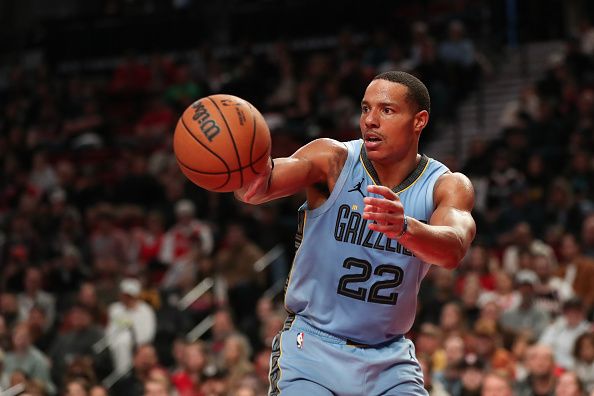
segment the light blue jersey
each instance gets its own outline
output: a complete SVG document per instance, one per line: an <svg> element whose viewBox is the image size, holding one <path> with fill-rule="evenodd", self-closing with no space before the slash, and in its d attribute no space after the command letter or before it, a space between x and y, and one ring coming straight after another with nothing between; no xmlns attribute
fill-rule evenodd
<svg viewBox="0 0 594 396"><path fill-rule="evenodd" d="M330 334L360 343L373 345L385 342L408 332L412 326L415 317L419 287L431 264L423 262L394 240L387 239L385 235L368 229L367 222L362 217L364 207L363 198L368 195L367 186L378 183L378 176L366 156L362 139L345 143L348 149L348 157L332 192L326 202L316 209L309 210L306 203L300 209L300 221L297 241L299 245L287 285L285 303L288 310L302 318L313 327ZM442 163L424 156L415 170L401 185L394 188L403 204L406 216L428 223L434 209L433 190L437 179L448 170Z"/></svg>

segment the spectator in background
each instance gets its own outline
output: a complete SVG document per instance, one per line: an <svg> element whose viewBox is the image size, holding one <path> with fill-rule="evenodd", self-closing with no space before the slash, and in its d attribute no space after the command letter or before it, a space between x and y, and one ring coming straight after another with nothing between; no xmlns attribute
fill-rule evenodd
<svg viewBox="0 0 594 396"><path fill-rule="evenodd" d="M175 81L166 90L164 94L165 100L172 106L176 113L181 112L191 103L204 95L204 87L201 87L192 76L190 65L186 63L182 63L177 65L175 76Z"/></svg>
<svg viewBox="0 0 594 396"><path fill-rule="evenodd" d="M86 307L80 304L76 304L70 308L67 317L67 324L66 331L59 334L51 348L49 355L52 361L52 377L58 386L62 385L61 380L67 363L77 356L87 356L94 359L94 368L101 378L107 376L111 371L112 366L111 357L106 349L97 355L93 349L94 345L103 338L104 334L103 330L95 325L92 320L92 316Z"/></svg>
<svg viewBox="0 0 594 396"><path fill-rule="evenodd" d="M106 331L106 336L109 343L115 367L115 371L122 374L126 373L130 368L132 364L132 354L136 346L151 343L155 337L156 329L156 316L152 307L145 302L139 299L141 291L141 284L137 279L131 278L125 278L120 283L120 301L110 305L108 311L108 325Z"/></svg>
<svg viewBox="0 0 594 396"><path fill-rule="evenodd" d="M432 365L427 356L422 355L418 357L419 364L423 373L423 381L425 390L428 392L429 396L449 396L449 395L443 386L439 381L434 381L433 376Z"/></svg>
<svg viewBox="0 0 594 396"><path fill-rule="evenodd" d="M206 396L227 396L230 390L227 383L227 373L223 371L212 366L213 368L212 370L208 370L205 372L203 385L200 391ZM268 377L266 377L266 381L268 382Z"/></svg>
<svg viewBox="0 0 594 396"><path fill-rule="evenodd" d="M416 354L419 356L425 356L432 366L430 371L437 372L443 370L445 363L445 355L441 345L441 341L443 334L440 328L432 323L421 323L419 330L414 339Z"/></svg>
<svg viewBox="0 0 594 396"><path fill-rule="evenodd" d="M236 322L241 329L245 330L254 325L253 321L258 299L265 283L265 273L254 269L254 263L263 256L262 250L246 236L244 225L237 223L231 223L227 227L221 246L215 260L215 267L225 281L228 291L229 303L234 315Z"/></svg>
<svg viewBox="0 0 594 396"><path fill-rule="evenodd" d="M556 385L555 370L556 367L552 350L548 346L536 344L530 347L526 354L526 360L525 364L528 374L525 380L517 382L515 391L517 396L548 395L552 395Z"/></svg>
<svg viewBox="0 0 594 396"><path fill-rule="evenodd" d="M568 371L561 374L558 379L555 389L555 396L582 396L584 393L584 388L583 384L575 373L571 371Z"/></svg>
<svg viewBox="0 0 594 396"><path fill-rule="evenodd" d="M1 347L0 349L0 393L1 395L2 391L8 387L9 377L4 368L5 353L3 349Z"/></svg>
<svg viewBox="0 0 594 396"><path fill-rule="evenodd" d="M465 342L461 335L450 335L443 342L445 357L445 367L440 371L434 373L434 382L438 382L442 384L445 390L452 396L459 395L462 389L461 374L462 366L466 355Z"/></svg>
<svg viewBox="0 0 594 396"><path fill-rule="evenodd" d="M69 244L62 247L61 256L54 261L51 269L47 275L48 282L47 283L52 292L56 294L58 298L58 302L62 304L71 302L81 283L87 279L87 272L82 263L82 256L79 251L75 246Z"/></svg>
<svg viewBox="0 0 594 396"><path fill-rule="evenodd" d="M558 318L546 328L540 338L539 343L549 346L553 351L555 360L558 365L565 369L570 369L574 367L573 351L575 342L580 335L591 330L592 324L586 321L584 309L582 302L578 299L567 300L563 305L562 315Z"/></svg>
<svg viewBox="0 0 594 396"><path fill-rule="evenodd" d="M470 353L465 356L461 366L462 373L461 374L461 389L459 394L454 396L480 396L484 375L483 371L484 369L484 363L474 354Z"/></svg>
<svg viewBox="0 0 594 396"><path fill-rule="evenodd" d="M514 337L509 348L512 354L514 361L515 369L514 378L516 382L525 380L528 375L528 371L526 367L526 355L528 350L534 343L534 338L530 334L526 333L520 333Z"/></svg>
<svg viewBox="0 0 594 396"><path fill-rule="evenodd" d="M476 321L480 314L480 309L479 300L482 290L478 276L471 276L466 279L465 286L460 297L462 310L463 310L463 315L468 321L472 323Z"/></svg>
<svg viewBox="0 0 594 396"><path fill-rule="evenodd" d="M133 238L134 248L137 252L135 259L138 267L144 269L158 266L158 259L162 244L165 232L164 229L164 219L160 212L156 211L150 211L146 217L146 225L142 227L138 227L134 228L132 234Z"/></svg>
<svg viewBox="0 0 594 396"><path fill-rule="evenodd" d="M421 285L421 290L419 294L419 311L417 323L426 323L424 322L438 323L441 313L441 307L448 302L459 300L454 291L455 279L453 272L439 267L435 268L430 268L425 281Z"/></svg>
<svg viewBox="0 0 594 396"><path fill-rule="evenodd" d="M514 395L512 385L510 380L507 376L500 374L496 372L491 372L486 374L484 378L482 387L481 396L510 396Z"/></svg>
<svg viewBox="0 0 594 396"><path fill-rule="evenodd" d="M573 348L574 365L572 368L575 372L580 380L584 385L585 390L588 392L594 391L594 333L588 332L579 336L575 341Z"/></svg>
<svg viewBox="0 0 594 396"><path fill-rule="evenodd" d="M556 224L560 226L566 231L579 232L579 227L585 214L581 212L580 208L576 206L571 187L565 178L556 178L550 185L548 189L545 202L544 215L547 224Z"/></svg>
<svg viewBox="0 0 594 396"><path fill-rule="evenodd" d="M171 396L172 394L170 387L170 384L166 381L154 379L149 379L143 383L144 391L143 396Z"/></svg>
<svg viewBox="0 0 594 396"><path fill-rule="evenodd" d="M89 396L109 396L107 389L103 386L101 385L96 385L92 386L89 392Z"/></svg>
<svg viewBox="0 0 594 396"><path fill-rule="evenodd" d="M44 193L51 190L52 188L56 187L58 181L55 170L49 162L46 153L42 152L38 152L33 157L32 170L31 168L30 179L31 185L37 188L40 193Z"/></svg>
<svg viewBox="0 0 594 396"><path fill-rule="evenodd" d="M18 298L19 316L20 320L26 320L32 307L35 305L41 306L46 315L46 330L54 324L55 316L55 297L52 295L42 290L42 274L40 269L35 267L27 267L25 274L24 285L24 291L18 294Z"/></svg>
<svg viewBox="0 0 594 396"><path fill-rule="evenodd" d="M155 95L150 100L144 111L135 125L135 134L144 145L150 147L150 145L159 144L163 137L170 133L174 128L175 123L177 119L175 114L171 107L167 104L163 98ZM186 104L191 103L191 99ZM197 99L198 97L193 98Z"/></svg>
<svg viewBox="0 0 594 396"><path fill-rule="evenodd" d="M65 396L88 396L90 389L90 384L86 381L80 378L69 381L65 386Z"/></svg>
<svg viewBox="0 0 594 396"><path fill-rule="evenodd" d="M225 308L219 308L214 314L214 322L212 327L209 345L210 352L214 354L219 354L223 349L225 341L228 337L237 331L233 320L231 311Z"/></svg>
<svg viewBox="0 0 594 396"><path fill-rule="evenodd" d="M93 362L92 358L88 356L75 356L70 360L66 363L65 371L61 375L61 383L65 384L75 379L83 379L87 382L91 384L97 383L98 379L94 369Z"/></svg>
<svg viewBox="0 0 594 396"><path fill-rule="evenodd" d="M208 355L204 344L200 340L186 344L184 350L181 370L174 372L171 376L171 380L179 396L197 396L201 395L200 389L203 382L203 374L208 362Z"/></svg>
<svg viewBox="0 0 594 396"><path fill-rule="evenodd" d="M98 260L115 260L118 266L124 266L128 264L128 259L127 250L129 242L125 233L121 228L116 225L114 210L112 207L105 205L96 209L94 224L94 229L90 237L90 245L92 256L96 266Z"/></svg>
<svg viewBox="0 0 594 396"><path fill-rule="evenodd" d="M255 354L254 361L254 372L255 376L259 379L260 384L265 387L268 386L269 380L269 373L271 353L272 351L270 347L265 347L259 351Z"/></svg>
<svg viewBox="0 0 594 396"><path fill-rule="evenodd" d="M496 322L485 319L479 320L475 323L474 330L471 335L474 339L472 345L472 349L478 358L484 365L486 370L497 370L503 372L507 375L513 376L515 370L512 356L510 352L503 348L503 341L498 327Z"/></svg>
<svg viewBox="0 0 594 396"><path fill-rule="evenodd" d="M159 365L157 354L153 346L149 344L140 344L135 352L133 360L133 365L126 370L123 375L113 386L110 391L110 395L115 396L139 396L143 395L144 387L144 383L149 379L150 371ZM118 365L116 361L116 366Z"/></svg>
<svg viewBox="0 0 594 396"><path fill-rule="evenodd" d="M495 287L495 280L490 268L495 266L486 246L475 244L471 249L466 258L461 265L461 270L457 277L456 288L456 294L461 295L464 288L465 278L474 276L478 278L482 290L487 291L492 291Z"/></svg>
<svg viewBox="0 0 594 396"><path fill-rule="evenodd" d="M115 69L110 83L109 84L109 91L114 94L127 95L131 95L145 92L149 85L151 77L150 70L135 54L129 53L126 56Z"/></svg>
<svg viewBox="0 0 594 396"><path fill-rule="evenodd" d="M591 280L594 276L594 259L582 254L580 250L580 246L575 236L568 233L563 235L559 252L560 254L560 264L555 274L562 282L559 290L561 300L564 301L575 296L581 299L585 307L588 312L594 308L594 289L591 284Z"/></svg>
<svg viewBox="0 0 594 396"><path fill-rule="evenodd" d="M81 284L76 297L76 302L84 307L91 314L92 322L103 327L107 324L107 310L98 299L96 288L94 284L90 282L85 282Z"/></svg>
<svg viewBox="0 0 594 396"><path fill-rule="evenodd" d="M283 329L284 323L286 319L286 314L282 314L279 312L275 312L268 317L261 323L260 330L260 339L252 343L257 346L268 346L272 345L272 342L277 333Z"/></svg>
<svg viewBox="0 0 594 396"><path fill-rule="evenodd" d="M222 352L222 366L228 373L228 384L230 389L236 389L244 378L248 375L254 373L254 365L250 362L251 354L251 349L247 338L239 333L235 333L227 338Z"/></svg>
<svg viewBox="0 0 594 396"><path fill-rule="evenodd" d="M498 309L504 312L517 308L521 301L521 297L518 291L514 287L514 283L512 275L502 270L498 270L494 273L495 289L492 291L486 291L481 294L478 303L482 306L492 301L496 304Z"/></svg>
<svg viewBox="0 0 594 396"><path fill-rule="evenodd" d="M473 41L466 36L464 24L459 20L454 20L449 23L448 27L447 38L440 43L438 49L438 56L444 63L448 71L450 84L455 87L453 94L453 100L457 102L465 98L469 91L473 88L479 76L479 72L474 45Z"/></svg>
<svg viewBox="0 0 594 396"><path fill-rule="evenodd" d="M40 306L35 306L29 311L29 316L26 322L29 328L32 344L44 353L47 353L56 335L57 331L56 326L47 327L47 320L45 312Z"/></svg>
<svg viewBox="0 0 594 396"><path fill-rule="evenodd" d="M19 310L17 298L15 294L7 292L2 292L4 293L0 293L0 314L2 315L4 324L6 328L11 328L18 322L19 318Z"/></svg>
<svg viewBox="0 0 594 396"><path fill-rule="evenodd" d="M527 270L523 270L518 272L515 279L517 287L521 296L521 301L518 307L502 314L500 323L503 328L515 334L522 332L528 332L538 339L549 322L549 316L544 312L536 308L534 304L535 292L534 288L538 281L538 277L533 271Z"/></svg>
<svg viewBox="0 0 594 396"><path fill-rule="evenodd" d="M524 178L522 173L512 165L509 151L505 147L500 147L490 156L491 163L489 167L488 182L488 194L489 204L495 206L502 207L508 199L510 195L512 187L517 183L522 183Z"/></svg>
<svg viewBox="0 0 594 396"><path fill-rule="evenodd" d="M460 304L456 302L450 302L443 306L440 317L439 326L443 332L445 337L452 335L462 335L466 333L467 329L467 322Z"/></svg>
<svg viewBox="0 0 594 396"><path fill-rule="evenodd" d="M563 281L554 275L555 268L554 268L547 255L538 254L533 257L532 267L538 278L538 282L535 288L535 292L536 306L546 312L552 317L560 313L562 301L560 297L563 287Z"/></svg>
<svg viewBox="0 0 594 396"><path fill-rule="evenodd" d="M20 323L13 329L12 338L12 350L6 354L4 361L4 368L6 375L10 376L16 371L21 371L31 378L37 380L41 381L46 391L53 394L56 390L50 376L50 366L48 358L36 348L32 346L28 327L26 323Z"/></svg>
<svg viewBox="0 0 594 396"><path fill-rule="evenodd" d="M520 222L514 228L512 234L512 239L513 243L504 250L502 261L502 265L504 270L511 274L515 274L521 269L520 260L520 256L523 251L531 253L533 255L538 254L542 254L548 257L552 264L552 265L556 266L557 262L553 249L541 240L534 238L531 227L527 222ZM531 268L523 268L526 269L533 269Z"/></svg>
<svg viewBox="0 0 594 396"><path fill-rule="evenodd" d="M474 46L471 40L465 36L465 28L462 22L458 20L454 20L449 23L448 28L448 38L441 43L439 47L439 55L441 59L449 65L458 66L465 69L470 68L475 62Z"/></svg>
<svg viewBox="0 0 594 396"><path fill-rule="evenodd" d="M178 201L175 205L175 213L177 221L164 235L159 255L159 260L165 264L172 265L190 250L192 237L198 237L200 241L203 254L207 256L212 252L214 245L213 234L210 226L195 217L195 206L193 202L186 199Z"/></svg>
<svg viewBox="0 0 594 396"><path fill-rule="evenodd" d="M594 258L594 213L586 215L588 216L583 220L581 232L581 240L582 250L584 255L590 258Z"/></svg>
<svg viewBox="0 0 594 396"><path fill-rule="evenodd" d="M149 163L146 154L140 150L136 151L128 150L122 154L120 161L123 161L121 174L117 183L113 188L119 204L129 204L136 208L146 210L154 206L162 201L164 194L163 187L152 173L148 169ZM153 142L152 144L158 144Z"/></svg>

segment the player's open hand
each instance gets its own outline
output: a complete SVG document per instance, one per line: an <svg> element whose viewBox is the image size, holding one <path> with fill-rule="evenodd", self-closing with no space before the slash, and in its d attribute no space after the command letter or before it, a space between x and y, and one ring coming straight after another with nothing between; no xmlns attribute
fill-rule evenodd
<svg viewBox="0 0 594 396"><path fill-rule="evenodd" d="M239 200L246 203L255 203L256 199L259 195L265 194L269 188L273 164L272 158L270 158L266 167L264 171L259 175L251 182L247 185L235 191L234 192L235 197Z"/></svg>
<svg viewBox="0 0 594 396"><path fill-rule="evenodd" d="M395 239L401 235L404 225L404 208L397 194L387 187L374 185L369 185L367 189L369 193L380 195L384 198L368 197L364 198L365 207L364 208L363 218L369 220L368 225L369 229L384 233L389 239Z"/></svg>

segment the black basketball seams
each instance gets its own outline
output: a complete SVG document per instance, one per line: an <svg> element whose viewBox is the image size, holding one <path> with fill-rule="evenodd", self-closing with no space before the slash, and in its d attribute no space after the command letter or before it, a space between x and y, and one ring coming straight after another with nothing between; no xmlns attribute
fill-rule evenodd
<svg viewBox="0 0 594 396"><path fill-rule="evenodd" d="M203 174L208 175L221 175L226 174L230 175L232 173L242 171L253 165L252 163L248 165L242 166L241 168L233 169L223 172L214 172L198 170L191 167L187 165L180 160L178 159L178 163L185 168L195 173ZM265 152L261 154L253 161L256 163L265 156L267 155L267 152ZM255 175L259 173L254 171Z"/></svg>
<svg viewBox="0 0 594 396"><path fill-rule="evenodd" d="M188 133L194 140L220 160L223 164L227 170L226 172L222 172L219 174L227 174L227 178L223 186L216 187L220 188L227 184L231 178L231 172L229 167L225 160L219 155L214 151L207 146L196 137L191 130L186 124L183 116L179 118L182 124ZM191 170L187 165L181 163L181 162L178 158L178 164L184 165L183 166L188 169Z"/></svg>
<svg viewBox="0 0 594 396"><path fill-rule="evenodd" d="M253 162L254 162L252 157L253 155L253 151L255 143L257 129L256 116L257 115L255 111L256 110L250 103L249 105L250 107L252 111L251 111L253 122L253 130L251 139L250 150L250 165L251 169L254 174L260 173L256 171L253 166Z"/></svg>
<svg viewBox="0 0 594 396"><path fill-rule="evenodd" d="M225 124L233 145L236 154L238 166L239 166L240 178L240 189L243 185L243 172L239 152L234 138L228 123L223 112L222 112L217 103L213 100L211 96L207 97L207 99L211 101L219 113Z"/></svg>

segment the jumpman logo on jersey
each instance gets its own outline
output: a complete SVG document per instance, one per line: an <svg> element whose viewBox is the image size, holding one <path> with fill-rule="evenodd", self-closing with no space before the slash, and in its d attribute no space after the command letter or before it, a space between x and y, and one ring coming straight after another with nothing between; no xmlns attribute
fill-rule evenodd
<svg viewBox="0 0 594 396"><path fill-rule="evenodd" d="M361 189L364 178L362 178L361 181L355 184L352 189L348 190L348 192L351 192L358 191L364 198L365 196Z"/></svg>

